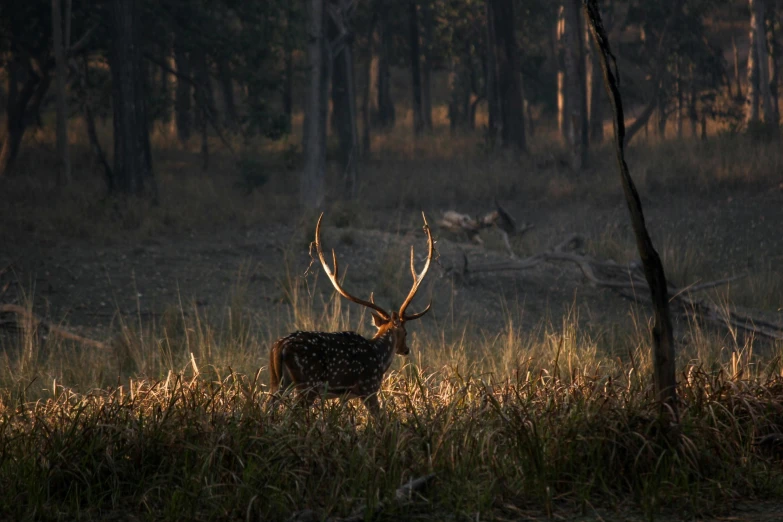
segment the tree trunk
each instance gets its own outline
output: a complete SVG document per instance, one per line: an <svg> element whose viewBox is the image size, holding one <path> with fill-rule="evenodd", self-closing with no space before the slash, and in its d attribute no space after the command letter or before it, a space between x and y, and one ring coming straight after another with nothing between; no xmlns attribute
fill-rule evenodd
<svg viewBox="0 0 783 522"><path fill-rule="evenodd" d="M564 114L568 122L568 145L571 157L571 166L573 170L578 171L582 169L586 162L587 148L587 129L585 83L583 33L579 5L579 0L564 0L563 16L565 21L563 38L564 44L564 61L566 86L565 91L569 112Z"/></svg>
<svg viewBox="0 0 783 522"><path fill-rule="evenodd" d="M695 75L694 72L694 66L691 62L689 65L689 83L690 87L688 99L688 115L691 127L691 136L695 139L698 135L698 127L697 98L698 94Z"/></svg>
<svg viewBox="0 0 783 522"><path fill-rule="evenodd" d="M322 206L324 199L324 193L326 158L326 134L327 96L329 77L325 32L325 17L324 0L308 0L309 16L307 28L309 76L303 138L303 148L305 155L305 163L300 185L300 202L303 207L314 210Z"/></svg>
<svg viewBox="0 0 783 522"><path fill-rule="evenodd" d="M293 61L294 39L295 38L293 22L293 2L287 2L286 13L286 25L284 41L284 72L282 96L283 111L286 119L288 130L292 127L293 99L293 80L294 72Z"/></svg>
<svg viewBox="0 0 783 522"><path fill-rule="evenodd" d="M775 117L770 88L768 65L768 60L767 37L765 27L765 12L766 10L764 0L749 0L750 8L756 13L751 18L751 23L755 24L757 61L759 74L758 78L759 94L763 111L764 123L777 126L777 121Z"/></svg>
<svg viewBox="0 0 783 522"><path fill-rule="evenodd" d="M377 0L378 15L379 49L378 55L377 80L377 123L380 128L388 129L393 127L396 119L396 110L391 95L391 84L390 61L393 45L393 37L388 18L390 14L389 4L390 0Z"/></svg>
<svg viewBox="0 0 783 522"><path fill-rule="evenodd" d="M558 129L564 144L569 144L570 126L570 119L567 115L571 112L568 106L567 85L565 59L567 45L565 39L566 24L565 17L565 6L561 5L558 10L558 14L556 30L556 46L557 78L556 76L557 90Z"/></svg>
<svg viewBox="0 0 783 522"><path fill-rule="evenodd" d="M521 89L520 67L518 62L519 54L515 32L513 0L489 0L492 4L497 49L499 89L501 102L501 114L502 118L501 139L504 147L513 147L519 151L525 150L526 146Z"/></svg>
<svg viewBox="0 0 783 522"><path fill-rule="evenodd" d="M174 49L174 61L179 78L175 76L172 81L176 82L175 97L175 116L174 121L176 125L176 129L179 140L184 145L189 141L192 131L192 100L193 86L188 82L182 79L191 76L190 60L186 51L180 40L182 36L178 34L175 38Z"/></svg>
<svg viewBox="0 0 783 522"><path fill-rule="evenodd" d="M678 139L682 138L683 130L684 111L683 106L684 102L683 85L680 68L681 61L681 57L677 56L675 63L675 78L676 100L676 104L677 110L675 122L676 122L676 131Z"/></svg>
<svg viewBox="0 0 783 522"><path fill-rule="evenodd" d="M502 119L501 110L501 103L499 85L497 51L497 37L495 27L495 18L492 1L485 1L486 25L486 68L485 75L486 93L488 109L488 120L487 139L493 144L500 129Z"/></svg>
<svg viewBox="0 0 783 522"><path fill-rule="evenodd" d="M759 122L759 68L757 38L756 28L758 24L755 19L756 15L756 11L754 7L754 0L749 0L750 6L749 39L747 67L748 85L747 90L745 123L749 125Z"/></svg>
<svg viewBox="0 0 783 522"><path fill-rule="evenodd" d="M412 96L413 118L414 135L418 136L422 133L424 126L422 107L420 55L419 42L418 15L417 11L416 0L409 0L408 4L409 24L409 41L410 63L412 78Z"/></svg>
<svg viewBox="0 0 783 522"><path fill-rule="evenodd" d="M52 16L53 42L56 70L56 138L58 155L57 176L57 186L64 186L69 184L71 180L71 169L70 152L67 129L68 112L66 93L67 68L65 50L68 43L63 41L63 13L61 0L52 0Z"/></svg>
<svg viewBox="0 0 783 522"><path fill-rule="evenodd" d="M225 59L217 59L217 72L220 89L223 101L223 120L224 124L228 129L235 130L239 120L236 107L234 92L234 83L229 62ZM286 109L284 103L284 110Z"/></svg>
<svg viewBox="0 0 783 522"><path fill-rule="evenodd" d="M739 58L738 48L737 48L735 39L736 38L732 37L733 54L734 64L734 79L736 87L736 98L740 99L743 97L742 92L740 75Z"/></svg>
<svg viewBox="0 0 783 522"><path fill-rule="evenodd" d="M339 138L339 162L344 175L345 189L343 193L349 200L355 196L356 180L356 160L358 144L356 121L356 111L352 45L350 37L345 43L340 53L333 57L333 66L331 78L332 87L331 91L332 101L332 122ZM339 33L332 20L328 21L330 39Z"/></svg>
<svg viewBox="0 0 783 522"><path fill-rule="evenodd" d="M779 122L780 118L778 87L780 46L777 37L777 29L778 25L776 3L771 1L767 6L767 32L769 55L768 67L769 75L769 85L773 108L773 118L775 122Z"/></svg>
<svg viewBox="0 0 783 522"><path fill-rule="evenodd" d="M112 81L113 121L114 129L114 177L113 188L121 193L137 195L150 192L155 196L155 187L152 169L151 155L145 103L145 81L142 60L141 42L137 0L112 0L109 6L110 28L112 36L109 59Z"/></svg>
<svg viewBox="0 0 783 522"><path fill-rule="evenodd" d="M371 99L373 91L373 64L377 65L377 57L376 55L377 43L374 36L377 23L377 12L373 12L367 31L367 44L366 61L362 70L364 87L361 111L362 127L361 150L363 157L369 157L371 150Z"/></svg>
<svg viewBox="0 0 783 522"><path fill-rule="evenodd" d="M421 91L423 118L424 128L429 131L433 131L431 87L432 61L433 27L434 21L431 2L433 0L422 0L422 11L423 39L421 77Z"/></svg>
<svg viewBox="0 0 783 522"><path fill-rule="evenodd" d="M48 88L50 80L46 70L42 70L43 78L34 71L29 62L29 58L17 55L11 58L7 66L7 77L8 87L6 95L6 135L0 153L0 178L6 176L12 171L26 128L26 117L28 106L38 93L41 99ZM20 81L24 81L20 91L19 87Z"/></svg>
<svg viewBox="0 0 783 522"><path fill-rule="evenodd" d="M587 85L589 105L589 141L596 144L602 143L604 135L604 91L602 82L599 52L591 38L588 30L586 31L587 37L586 46L588 50L589 66L587 75Z"/></svg>

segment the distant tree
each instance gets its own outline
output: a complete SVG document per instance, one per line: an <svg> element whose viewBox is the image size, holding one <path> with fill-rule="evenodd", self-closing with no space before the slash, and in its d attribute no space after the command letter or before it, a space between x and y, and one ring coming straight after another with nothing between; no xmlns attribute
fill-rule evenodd
<svg viewBox="0 0 783 522"><path fill-rule="evenodd" d="M564 105L568 110L563 116L563 126L566 130L567 144L570 152L572 169L581 170L586 161L588 142L588 129L585 72L584 33L580 6L581 0L563 0L563 23L564 81L565 86L563 90L566 98Z"/></svg>
<svg viewBox="0 0 783 522"><path fill-rule="evenodd" d="M307 49L309 68L303 140L303 147L305 162L300 185L300 202L304 208L316 209L323 205L326 162L326 135L327 99L329 83L329 67L325 29L325 20L326 12L323 0L308 0L308 42Z"/></svg>
<svg viewBox="0 0 783 522"><path fill-rule="evenodd" d="M424 120L422 102L422 91L421 76L420 55L419 34L418 13L416 0L408 0L409 26L409 38L410 66L412 82L411 84L414 134L418 137L424 129Z"/></svg>
<svg viewBox="0 0 783 522"><path fill-rule="evenodd" d="M145 98L145 69L142 65L142 54L139 4L138 0L111 0L108 6L108 24L112 34L109 58L112 81L113 118L114 134L114 158L113 179L109 189L117 192L136 195L148 193L156 196L156 187L152 167L152 161Z"/></svg>
<svg viewBox="0 0 783 522"><path fill-rule="evenodd" d="M504 147L512 147L520 151L526 149L526 143L519 60L519 51L516 38L515 27L514 4L513 0L488 0L491 4L491 12L493 18L495 41L491 43L496 46L498 90L500 96L501 118L502 116L501 140Z"/></svg>
<svg viewBox="0 0 783 522"><path fill-rule="evenodd" d="M66 93L67 71L66 50L70 43L70 36L64 40L62 0L52 0L52 7L53 45L56 68L56 140L58 155L58 170L57 179L58 185L63 186L69 184L71 180L71 168L70 151L67 132L68 112ZM70 8L64 15L70 28Z"/></svg>

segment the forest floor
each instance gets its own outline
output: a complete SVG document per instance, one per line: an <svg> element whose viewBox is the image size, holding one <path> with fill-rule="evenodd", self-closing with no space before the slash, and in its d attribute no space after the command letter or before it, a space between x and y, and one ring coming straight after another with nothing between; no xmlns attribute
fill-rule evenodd
<svg viewBox="0 0 783 522"><path fill-rule="evenodd" d="M290 224L258 225L239 230L229 226L216 230L140 238L132 235L112 241L32 236L33 240L6 241L0 253L0 288L9 284L3 302L32 302L35 313L88 334L102 336L119 317L152 319L173 309L199 307L219 314L241 288L245 310L272 312L289 306L284 293L292 281L313 284L327 297L332 289L308 251L314 225L295 218ZM749 274L722 291L731 303L779 323L783 322L780 297L783 290L783 190L774 187L761 192L734 191L706 196L672 193L645 199L644 206L649 228L671 278L680 287L741 274ZM611 290L590 285L576 265L545 263L528 270L478 273L456 280L449 274L462 271L463 252L469 267L510 259L496 230L483 232L483 247L439 228L436 223L445 208L424 208L437 240L438 257L422 293L432 293L433 307L430 317L414 328L426 328L429 320L459 328L467 323L489 332L501 328L509 312L520 312L526 329L548 320L560 323L559 317L576 307L582 323L597 330L633 328L628 303ZM379 228L364 228L361 223L338 223L326 212L323 231L326 248L335 248L347 274L346 287L362 295L372 292L383 306L397 305L409 288L406 249L415 244L419 263L426 246L418 222L418 209L399 209L385 222L384 216L374 216ZM519 198L501 203L518 220L534 227L512 243L518 258L548 249L574 232L585 238L588 252L597 258L625 262L636 258L624 201L550 203ZM455 210L478 214L494 208L472 203Z"/></svg>

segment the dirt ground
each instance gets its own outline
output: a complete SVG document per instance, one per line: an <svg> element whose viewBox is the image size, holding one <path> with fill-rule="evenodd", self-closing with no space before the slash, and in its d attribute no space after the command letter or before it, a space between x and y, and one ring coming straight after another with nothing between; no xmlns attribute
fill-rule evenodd
<svg viewBox="0 0 783 522"><path fill-rule="evenodd" d="M117 315L153 317L173 307L197 305L218 312L230 303L231 294L240 285L247 290L242 305L251 311L270 311L287 306L283 294L292 277L300 282L311 262L307 246L315 225L292 222L241 230L225 229L207 233L138 239L118 237L116 241L104 243L32 235L27 239L1 245L0 257L0 290L6 289L2 302L21 302L32 296L37 314L95 336L115 322ZM422 294L432 293L434 311L416 328L426 328L428 321L458 326L468 320L490 331L502 324L506 310L521 310L525 325L531 327L546 317L559 324L559 315L576 303L583 323L599 327L630 328L629 303L609 290L589 285L575 265L546 263L529 270L484 273L454 279L449 270L468 260L468 269L488 261L509 259L495 230L484 233L483 247L433 227L439 256ZM783 191L778 187L762 191L702 195L683 193L655 195L655 199L643 200L649 228L660 253L687 267L687 283L720 278L740 273L776 272L783 262ZM342 228L327 213L323 233L326 246L335 248L347 274L345 287L363 296L373 292L381 306L398 305L411 284L406 262L408 245L415 244L419 265L426 247L417 209L399 209L393 216L374 215L372 221L381 224L381 229L369 229L357 224ZM561 204L522 198L502 203L518 222L535 225L528 233L512 242L521 257L549 248L573 232L583 235L599 256L612 256L613 248L631 254L634 248L624 201L618 197L614 201ZM766 317L783 323L783 296L778 307L764 305ZM477 203L457 210L477 215L492 209ZM432 224L445 208L424 208ZM327 296L330 288L321 272L316 286ZM316 263L307 279L311 286L315 281Z"/></svg>

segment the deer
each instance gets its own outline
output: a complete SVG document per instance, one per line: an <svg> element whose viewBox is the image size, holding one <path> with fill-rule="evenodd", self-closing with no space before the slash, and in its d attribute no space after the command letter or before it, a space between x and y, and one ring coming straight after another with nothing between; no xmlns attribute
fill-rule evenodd
<svg viewBox="0 0 783 522"><path fill-rule="evenodd" d="M407 344L406 323L420 318L430 311L431 301L423 311L411 314L406 313L430 267L434 249L434 241L425 216L422 212L428 243L428 254L422 270L417 273L414 262L414 249L411 245L410 267L413 278L413 285L398 311L387 311L376 304L371 293L369 301L356 297L345 290L340 282L336 252L332 250L333 271L329 266L323 253L321 235L322 212L317 222L314 245L324 271L338 294L347 300L370 309L374 326L378 330L370 340L353 331L341 332L297 331L275 341L270 351L270 390L273 403L280 399L281 392L292 389L300 393L299 398L309 407L317 397L334 398L361 399L370 413L376 418L380 412L378 394L384 377L392 363L395 354L406 356L411 352Z"/></svg>

